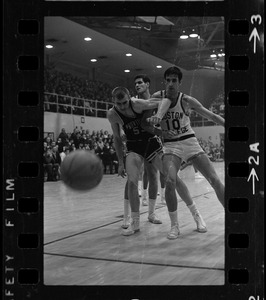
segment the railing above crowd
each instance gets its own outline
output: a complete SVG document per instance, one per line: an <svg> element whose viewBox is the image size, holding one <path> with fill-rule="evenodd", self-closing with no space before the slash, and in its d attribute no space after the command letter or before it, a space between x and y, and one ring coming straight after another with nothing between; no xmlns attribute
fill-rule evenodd
<svg viewBox="0 0 266 300"><path fill-rule="evenodd" d="M101 118L107 118L106 114L109 109L113 106L112 103L96 100L92 100L74 97L45 92L44 95L44 110L50 112L70 114L84 116L96 117Z"/></svg>
<svg viewBox="0 0 266 300"><path fill-rule="evenodd" d="M88 99L86 99L52 93L44 92L44 111L58 113L70 114L75 115L94 117L101 118L107 118L107 111L114 105L110 102ZM191 123L192 127L215 126L217 124L199 115L194 112L192 112L190 116Z"/></svg>

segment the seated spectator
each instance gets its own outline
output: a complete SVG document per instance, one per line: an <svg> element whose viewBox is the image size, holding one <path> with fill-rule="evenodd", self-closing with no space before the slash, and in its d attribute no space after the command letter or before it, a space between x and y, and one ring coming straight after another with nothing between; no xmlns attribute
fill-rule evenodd
<svg viewBox="0 0 266 300"><path fill-rule="evenodd" d="M116 173L114 174L118 173L118 160L117 155L114 149L114 148L111 147L110 150L110 174Z"/></svg>
<svg viewBox="0 0 266 300"><path fill-rule="evenodd" d="M61 139L63 147L64 145L65 147L69 138L67 132L66 134L65 128L62 128L60 133L58 137L58 139Z"/></svg>
<svg viewBox="0 0 266 300"><path fill-rule="evenodd" d="M85 115L88 116L95 116L96 112L95 111L92 107L92 105L89 100L85 100L85 104L84 102L85 108Z"/></svg>
<svg viewBox="0 0 266 300"><path fill-rule="evenodd" d="M98 140L97 144L100 149L103 150L104 144L104 143L101 137L100 138L100 134Z"/></svg>
<svg viewBox="0 0 266 300"><path fill-rule="evenodd" d="M69 148L64 146L63 149L64 150L60 153L61 163L62 163L65 158L69 153Z"/></svg>
<svg viewBox="0 0 266 300"><path fill-rule="evenodd" d="M104 174L106 174L107 170L107 166L109 167L109 171L111 174L111 167L110 169L111 161L110 147L108 143L107 143L105 144L104 145L104 146L102 150L102 157L101 157L103 162L104 168Z"/></svg>
<svg viewBox="0 0 266 300"><path fill-rule="evenodd" d="M59 108L58 112L63 113L65 113L70 114L71 112L71 101L69 97L63 96L58 96Z"/></svg>
<svg viewBox="0 0 266 300"><path fill-rule="evenodd" d="M58 172L59 166L55 161L53 156L52 151L49 147L45 153L44 151L43 157L44 175L44 180L51 181L55 181L57 180L56 175Z"/></svg>
<svg viewBox="0 0 266 300"><path fill-rule="evenodd" d="M59 179L60 177L60 171L61 159L60 155L58 151L58 147L56 144L52 149L52 155L54 160L53 169L53 178L55 181Z"/></svg>
<svg viewBox="0 0 266 300"><path fill-rule="evenodd" d="M215 160L220 160L220 155L221 157L219 146L218 148L218 143L214 149L214 160L217 161Z"/></svg>
<svg viewBox="0 0 266 300"><path fill-rule="evenodd" d="M62 151L63 152L64 143L63 145L61 138L58 138L57 142L56 143L57 147L58 145L58 149L59 155Z"/></svg>
<svg viewBox="0 0 266 300"><path fill-rule="evenodd" d="M90 151L91 148L90 148L89 144L85 144L84 147L85 150Z"/></svg>
<svg viewBox="0 0 266 300"><path fill-rule="evenodd" d="M47 146L51 146L52 140L49 136L48 136L44 138L44 140L47 144Z"/></svg>
<svg viewBox="0 0 266 300"><path fill-rule="evenodd" d="M47 142L45 140L43 144L44 144L44 152L46 152L48 148Z"/></svg>

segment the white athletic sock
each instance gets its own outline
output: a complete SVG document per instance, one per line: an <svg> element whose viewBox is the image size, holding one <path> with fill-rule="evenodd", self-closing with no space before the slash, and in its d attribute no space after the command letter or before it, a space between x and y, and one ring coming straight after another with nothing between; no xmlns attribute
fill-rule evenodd
<svg viewBox="0 0 266 300"><path fill-rule="evenodd" d="M130 203L128 199L124 199L124 218L128 218L126 217L130 216Z"/></svg>
<svg viewBox="0 0 266 300"><path fill-rule="evenodd" d="M148 196L148 189L143 189L142 192L142 197L147 198Z"/></svg>
<svg viewBox="0 0 266 300"><path fill-rule="evenodd" d="M194 201L193 202L192 204L187 206L192 214L196 214L194 213L198 212L198 210Z"/></svg>
<svg viewBox="0 0 266 300"><path fill-rule="evenodd" d="M168 211L170 217L171 223L171 227L176 226L174 225L178 225L178 223L177 210L173 212Z"/></svg>
<svg viewBox="0 0 266 300"><path fill-rule="evenodd" d="M131 218L134 219L139 219L140 217L140 212L131 212Z"/></svg>
<svg viewBox="0 0 266 300"><path fill-rule="evenodd" d="M148 209L149 215L153 214L155 211L156 199L150 199L149 197L149 208Z"/></svg>
<svg viewBox="0 0 266 300"><path fill-rule="evenodd" d="M142 180L139 180L138 183L138 190L141 191L142 189L143 183L142 185Z"/></svg>

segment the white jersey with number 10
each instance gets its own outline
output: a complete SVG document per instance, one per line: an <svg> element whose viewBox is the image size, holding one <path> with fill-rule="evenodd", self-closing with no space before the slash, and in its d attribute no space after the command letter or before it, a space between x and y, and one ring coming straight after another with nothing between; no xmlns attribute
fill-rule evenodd
<svg viewBox="0 0 266 300"><path fill-rule="evenodd" d="M167 131L172 130L176 132L175 136L171 137L171 139L181 138L179 137L184 136L191 134L194 134L194 132L192 128L191 128L189 115L184 109L182 103L183 93L179 92L177 98L174 103L172 103L170 107L164 116L161 122L161 127L163 131ZM162 96L165 97L165 91L162 91Z"/></svg>

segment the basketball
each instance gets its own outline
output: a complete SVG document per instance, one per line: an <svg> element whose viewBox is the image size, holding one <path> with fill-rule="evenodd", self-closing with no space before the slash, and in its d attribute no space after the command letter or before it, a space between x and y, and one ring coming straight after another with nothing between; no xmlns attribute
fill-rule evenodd
<svg viewBox="0 0 266 300"><path fill-rule="evenodd" d="M66 185L71 188L75 190L85 191L90 190L94 188L101 182L103 175L103 168L101 160L94 154L88 151L84 150L77 150L72 152L67 156L66 156L61 165L61 178Z"/></svg>

